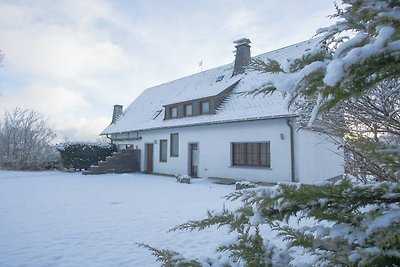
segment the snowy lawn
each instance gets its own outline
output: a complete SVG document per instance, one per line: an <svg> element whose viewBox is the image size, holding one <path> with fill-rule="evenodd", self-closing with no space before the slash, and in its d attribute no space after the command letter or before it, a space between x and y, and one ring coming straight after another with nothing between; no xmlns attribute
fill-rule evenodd
<svg viewBox="0 0 400 267"><path fill-rule="evenodd" d="M134 242L144 242L158 248L166 248L176 250L188 257L205 256L212 255L216 247L228 237L225 231L211 229L200 232L166 232L171 228L188 220L204 218L208 209L222 210L224 201L222 197L234 191L234 186L216 185L205 179L194 180L193 184L177 184L174 178L140 174L136 174L84 176L79 173L43 172L26 172L0 171L0 266L160 266L148 250L137 246ZM232 208L235 203L227 202L227 207Z"/></svg>

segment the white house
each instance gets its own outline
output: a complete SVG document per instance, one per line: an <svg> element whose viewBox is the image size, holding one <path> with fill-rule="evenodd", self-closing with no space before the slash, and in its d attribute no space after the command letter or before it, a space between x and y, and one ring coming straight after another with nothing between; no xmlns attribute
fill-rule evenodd
<svg viewBox="0 0 400 267"><path fill-rule="evenodd" d="M132 148L140 151L140 171L165 174L187 174L193 177L216 177L268 182L292 181L311 182L324 180L343 174L343 157L338 153L337 146L333 144L323 135L316 132L303 129L296 129L296 113L287 109L282 94L277 92L271 95L251 95L245 93L260 86L268 79L273 79L273 74L269 74L246 70L245 65L251 60L249 40L244 38L235 42L236 46L236 55L233 63L202 72L147 89L122 112L122 106L115 105L112 123L100 134L109 136L120 150ZM290 59L298 58L306 51L318 47L319 40L314 39L257 56L260 60L274 59L283 63Z"/></svg>

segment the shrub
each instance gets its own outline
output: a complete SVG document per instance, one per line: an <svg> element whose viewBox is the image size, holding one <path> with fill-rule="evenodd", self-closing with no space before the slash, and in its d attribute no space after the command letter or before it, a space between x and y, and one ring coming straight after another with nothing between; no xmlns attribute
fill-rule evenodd
<svg viewBox="0 0 400 267"><path fill-rule="evenodd" d="M116 146L112 144L97 142L68 142L57 145L57 148L61 155L61 162L65 168L86 169L90 168L90 166L95 165L100 161L105 160L107 156L111 156L116 150Z"/></svg>
<svg viewBox="0 0 400 267"><path fill-rule="evenodd" d="M183 183L190 184L191 182L191 177L187 175L179 174L177 175L175 175L175 177L178 183Z"/></svg>

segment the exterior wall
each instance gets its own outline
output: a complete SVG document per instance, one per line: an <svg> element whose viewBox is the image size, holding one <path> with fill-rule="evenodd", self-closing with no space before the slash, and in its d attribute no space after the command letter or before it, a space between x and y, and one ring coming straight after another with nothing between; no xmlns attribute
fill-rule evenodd
<svg viewBox="0 0 400 267"><path fill-rule="evenodd" d="M153 169L154 173L173 174L189 174L189 143L197 143L199 150L199 160L198 177L217 177L266 182L291 182L291 171L290 130L285 119L264 120L219 124L143 131L139 132L140 140L124 141L114 141L121 147L129 145L142 150L141 157L141 170L145 172L146 157L145 144L154 144L153 159ZM334 153L340 153L335 145L327 142L325 138L317 133L306 130L300 130L294 132L295 174L298 181L308 183L319 181L337 176L343 173L343 157ZM231 142L270 142L271 168L231 166ZM170 133L179 133L179 157L170 157ZM167 150L167 162L160 162L159 158L160 152L160 139L168 139Z"/></svg>
<svg viewBox="0 0 400 267"><path fill-rule="evenodd" d="M145 171L145 160L146 158L145 143L154 143L154 155L153 160L155 173L174 174L189 174L189 143L197 143L199 148L199 162L198 177L218 177L268 182L290 181L290 150L289 129L284 119L275 119L273 120L266 120L209 125L155 130L143 131L138 134L143 139L134 141L116 141L115 144L130 144L142 150L141 170ZM232 166L231 159L231 142L263 142L270 141L271 164L271 168L259 168ZM170 133L179 133L179 157L170 157ZM160 139L168 139L168 153L167 162L159 162L159 147ZM282 139L281 134L287 138Z"/></svg>
<svg viewBox="0 0 400 267"><path fill-rule="evenodd" d="M324 180L335 177L344 173L344 162L343 151L338 149L338 144L334 144L329 137L326 136L317 132L301 129L295 133L295 150L296 166L295 166L297 177L299 177L301 182L307 183L311 183Z"/></svg>

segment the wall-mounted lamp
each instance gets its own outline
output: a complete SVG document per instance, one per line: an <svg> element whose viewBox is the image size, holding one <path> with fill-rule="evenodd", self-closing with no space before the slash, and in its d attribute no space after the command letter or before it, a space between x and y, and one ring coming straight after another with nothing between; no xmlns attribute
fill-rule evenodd
<svg viewBox="0 0 400 267"><path fill-rule="evenodd" d="M154 140L154 144L157 144L157 140Z"/></svg>
<svg viewBox="0 0 400 267"><path fill-rule="evenodd" d="M282 132L280 135L281 140L284 140L285 138L285 136Z"/></svg>

